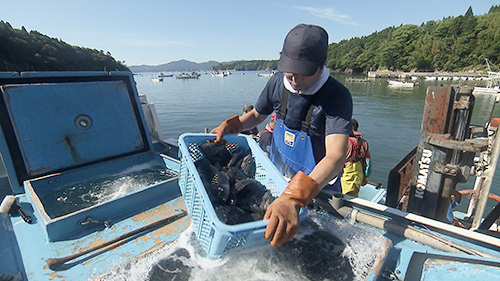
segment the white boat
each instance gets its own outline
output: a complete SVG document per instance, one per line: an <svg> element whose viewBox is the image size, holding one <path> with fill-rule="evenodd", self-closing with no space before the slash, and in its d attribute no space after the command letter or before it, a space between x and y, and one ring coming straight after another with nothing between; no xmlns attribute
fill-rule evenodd
<svg viewBox="0 0 500 281"><path fill-rule="evenodd" d="M163 78L151 78L151 81L154 82L163 82Z"/></svg>
<svg viewBox="0 0 500 281"><path fill-rule="evenodd" d="M492 71L489 60L486 57L486 62L488 66L488 73L487 71L488 77L486 78L487 82L487 83L486 87L474 87L473 94L499 94L500 92L500 72L498 72Z"/></svg>
<svg viewBox="0 0 500 281"><path fill-rule="evenodd" d="M182 73L176 76L176 79L198 79L200 75L201 74L194 72L190 72L192 73Z"/></svg>
<svg viewBox="0 0 500 281"><path fill-rule="evenodd" d="M221 71L217 71L213 70L211 73L212 76L215 77L223 77L229 75L225 72Z"/></svg>
<svg viewBox="0 0 500 281"><path fill-rule="evenodd" d="M412 87L412 89L415 85L415 82L409 81L404 81L392 80L388 80L388 85L392 87Z"/></svg>
<svg viewBox="0 0 500 281"><path fill-rule="evenodd" d="M272 71L269 73L258 73L257 75L260 77L270 77L272 76L277 72L273 70L274 71Z"/></svg>
<svg viewBox="0 0 500 281"><path fill-rule="evenodd" d="M165 74L161 72L157 77L159 78L168 77L173 77L174 74Z"/></svg>
<svg viewBox="0 0 500 281"><path fill-rule="evenodd" d="M474 87L473 94L500 94L500 86L496 85L498 86L490 87Z"/></svg>

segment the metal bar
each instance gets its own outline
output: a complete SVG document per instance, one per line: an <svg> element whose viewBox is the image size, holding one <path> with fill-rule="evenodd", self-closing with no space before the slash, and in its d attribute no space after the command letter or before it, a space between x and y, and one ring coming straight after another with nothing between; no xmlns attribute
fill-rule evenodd
<svg viewBox="0 0 500 281"><path fill-rule="evenodd" d="M387 231L421 243L447 252L465 254L483 257L494 258L498 257L472 248L471 248L456 242L452 243L440 237L411 226L372 214L359 210L356 212L352 212L353 208L349 207L342 207L337 210L343 217L353 216L353 220L361 222Z"/></svg>
<svg viewBox="0 0 500 281"><path fill-rule="evenodd" d="M439 135L430 134L427 139L427 141L429 144L449 149L455 149L460 151L477 152L481 152L486 148L488 144L486 139L469 139L461 141L450 139L448 135Z"/></svg>
<svg viewBox="0 0 500 281"><path fill-rule="evenodd" d="M470 219L473 215L474 210L477 204L477 202L479 195L484 179L482 176L477 176L475 182L472 194L472 196L469 202L467 213L465 216L465 217Z"/></svg>
<svg viewBox="0 0 500 281"><path fill-rule="evenodd" d="M413 222L420 223L433 228L445 231L445 232L465 237L472 240L477 241L491 245L493 247L499 247L500 243L500 238L495 237L465 229L445 223L441 222L411 213L406 212L359 198L345 197L342 198L344 205L356 206L355 205L371 209L370 211L374 211L381 212L392 217L393 215Z"/></svg>
<svg viewBox="0 0 500 281"><path fill-rule="evenodd" d="M488 230L493 224L500 216L500 201L486 217L479 227L480 230Z"/></svg>
<svg viewBox="0 0 500 281"><path fill-rule="evenodd" d="M454 122L450 124L452 132L452 138L457 141L462 142L465 140L470 122L471 113L474 103L474 98L471 93L473 91L467 88L465 92L459 89L458 100L454 103L454 107L457 108L458 112L454 112L453 116ZM452 191L456 189L457 180L456 176L443 175L445 176L442 182L442 189L438 199L438 204L437 204L434 217L442 222L446 222L447 213L450 202L450 198ZM447 159L449 159L449 164L454 165L459 164L462 151L454 149L447 153Z"/></svg>

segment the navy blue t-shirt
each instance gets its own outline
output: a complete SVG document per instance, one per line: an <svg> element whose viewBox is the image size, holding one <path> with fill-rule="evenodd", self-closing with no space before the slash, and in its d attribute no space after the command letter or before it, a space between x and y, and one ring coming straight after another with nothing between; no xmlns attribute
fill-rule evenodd
<svg viewBox="0 0 500 281"><path fill-rule="evenodd" d="M259 145L262 149L264 151L270 153L270 149L269 148L271 144L273 135L274 134L266 130L264 130L261 134L259 140Z"/></svg>
<svg viewBox="0 0 500 281"><path fill-rule="evenodd" d="M285 120L286 126L292 129L301 130L302 124L311 105L315 105L308 133L312 142L316 163L320 161L325 155L325 136L331 134L344 134L349 135L352 131L351 120L353 107L352 98L348 89L343 85L332 77L329 77L321 89L313 95L302 95L291 93L289 95ZM279 113L284 89L283 77L284 73L276 73L269 80L255 104L255 109L259 114L270 115L273 111Z"/></svg>

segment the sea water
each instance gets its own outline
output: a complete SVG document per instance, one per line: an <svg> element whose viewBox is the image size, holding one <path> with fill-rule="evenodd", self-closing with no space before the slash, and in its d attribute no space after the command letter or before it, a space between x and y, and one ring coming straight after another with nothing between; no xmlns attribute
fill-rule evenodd
<svg viewBox="0 0 500 281"><path fill-rule="evenodd" d="M140 94L145 94L150 102L155 104L163 134L167 138L177 139L180 134L187 132L197 133L217 126L228 117L242 113L243 104L254 104L270 77L259 77L257 71L237 71L225 77L214 77L203 72L199 79L185 79L165 78L163 82L152 82L150 77L154 77L159 73L140 73L134 76ZM387 79L375 79L371 82L357 83L345 83L346 75L333 74L334 78L344 84L352 94L353 102L353 117L359 121L360 131L369 143L372 171L369 181L387 186L387 181L390 170L418 144L427 87L443 84L457 84L457 81L435 81L423 80L416 86L410 89L388 87ZM477 95L471 124L484 126L489 119L495 99L494 95ZM500 195L500 178L495 175L490 192ZM459 184L459 189L473 189L474 177L471 177L468 182ZM485 86L487 81L466 81L461 83L470 86ZM469 199L464 197L461 205L455 209L466 213ZM500 105L494 108L493 117L500 117ZM489 212L495 205L495 201L489 200L486 211ZM258 127L261 131L267 122L262 122Z"/></svg>
<svg viewBox="0 0 500 281"><path fill-rule="evenodd" d="M103 175L82 181L75 184L63 185L41 197L45 210L50 217L55 218L102 203L111 201L128 194L169 179L178 176L178 172L161 166L144 168L135 167L131 170L127 170L117 174L111 175Z"/></svg>
<svg viewBox="0 0 500 281"><path fill-rule="evenodd" d="M193 228L184 231L178 239L147 255L134 260L125 265L113 269L105 276L100 276L100 280L233 280L366 280L374 266L386 258L380 254L385 253L384 249L387 245L387 239L380 234L376 234L353 226L341 219L320 212L310 211L308 217L303 221L299 231L292 240L280 247L272 247L266 242L261 244L236 248L225 254L219 259L212 260L204 257L203 251L197 242Z"/></svg>

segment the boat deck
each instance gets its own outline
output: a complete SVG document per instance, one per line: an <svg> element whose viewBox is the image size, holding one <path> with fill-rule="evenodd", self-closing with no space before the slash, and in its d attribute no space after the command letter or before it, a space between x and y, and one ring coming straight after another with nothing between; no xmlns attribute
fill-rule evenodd
<svg viewBox="0 0 500 281"><path fill-rule="evenodd" d="M105 247L70 261L63 265L55 271L49 268L46 260L50 258L59 258L69 256L116 238L116 233L126 233L136 230L185 210L185 206L181 197L177 197L165 203L112 225L109 229L106 228L83 237L76 237L67 240L48 243L47 238L40 235L42 226L37 222L30 224L23 221L21 217L12 217L12 225L20 252L24 263L24 267L28 280L87 280L89 276L93 278L105 273L113 267L129 260L145 254L177 238L190 224L188 215L171 223L160 227L140 236L132 236L125 244L110 248ZM27 204L26 196L18 196L21 205ZM106 255L101 252L108 252Z"/></svg>
<svg viewBox="0 0 500 281"><path fill-rule="evenodd" d="M158 183L148 184L109 201L95 203L89 207L47 218L44 200L37 199L49 193L74 187L65 183L82 182L96 176L129 175L132 171L163 165L180 172L177 147L161 141L160 135L144 130L151 124L146 120L131 75L98 73L87 77L85 73L74 74L64 80L65 73L36 73L22 75L11 80L10 75L3 74L5 82L24 85L29 94L25 99L18 92L23 87L11 87L12 94L5 105L16 105L12 117L22 129L19 148L12 146L18 142L11 136L21 131L10 128L11 120L4 120L0 138L0 146L9 178L0 170L0 196L14 193L20 205L33 220L30 224L20 216L0 212L0 279L33 280L103 280L120 270L124 276L113 276L113 280L136 280L129 277L135 262L164 247L174 245L176 239L194 233L189 231L190 218L178 214L186 214L186 209L179 187L179 179L176 175ZM220 262L213 262L207 268L198 264L183 267L186 278L200 280L224 279L227 273L240 279L256 279L277 280L267 274L296 271L300 277L321 272L322 278L307 279L380 280L440 280L444 278L466 280L496 280L500 274L500 239L379 204L384 200L385 190L370 184L362 187L359 198L344 196L325 197L318 196L314 206L294 239L282 247L271 248L267 241L259 247L250 246L233 248L224 254ZM72 117L64 119L49 109L51 125L62 123L67 126L52 126L48 134L45 127L33 125L31 121L39 119L38 109L45 109L55 105ZM121 102L121 107L111 98L99 107L94 105L96 97L102 98L102 94L93 90L93 86L100 86ZM73 106L69 108L67 90L81 89L80 94L71 100ZM202 255L182 259L189 263L211 261ZM65 133L66 127L76 131L71 137L59 138L53 131ZM111 114L109 108L128 108L128 119L123 118L123 112ZM39 135L50 137L34 147L40 139L29 135L38 129ZM30 97L39 97L45 92L48 97L35 105ZM87 105L83 115L79 108L83 97L87 97ZM27 152L27 158L18 153L9 161L12 151ZM117 130L118 126L123 129L122 137L109 133ZM17 172L32 173L32 177L19 177ZM94 135L92 130L108 124ZM35 106L27 115L25 106ZM196 247L195 241L189 240L189 247ZM361 273L356 273L360 266L367 269ZM138 128L131 131L130 121ZM147 272L152 268L147 266L140 269ZM96 156L96 147L103 150ZM349 270L351 275L345 275L344 269ZM97 221L104 216L108 221ZM366 260L367 254L375 258ZM291 276L279 275L287 280ZM54 147L50 152L46 147Z"/></svg>

